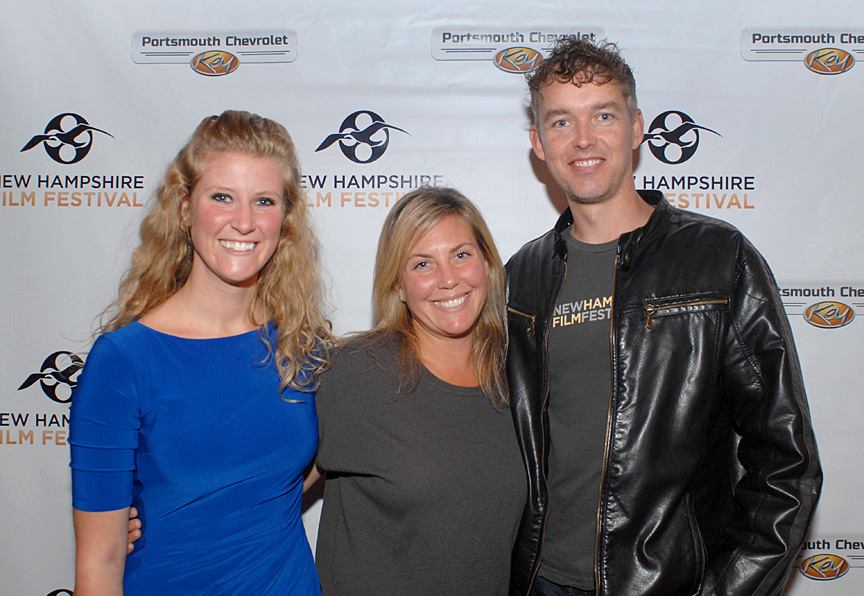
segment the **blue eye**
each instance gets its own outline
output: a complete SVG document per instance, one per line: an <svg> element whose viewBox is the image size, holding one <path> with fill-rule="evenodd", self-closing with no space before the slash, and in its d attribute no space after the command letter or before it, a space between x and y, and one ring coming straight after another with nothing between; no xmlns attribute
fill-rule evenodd
<svg viewBox="0 0 864 596"><path fill-rule="evenodd" d="M428 261L420 261L414 265L413 269L418 270L427 269L429 264Z"/></svg>
<svg viewBox="0 0 864 596"><path fill-rule="evenodd" d="M262 197L257 200L257 204L264 206L272 206L276 204L276 202L272 199L268 197Z"/></svg>
<svg viewBox="0 0 864 596"><path fill-rule="evenodd" d="M456 258L462 260L464 260L471 256L471 253L467 251L460 251L460 252L456 254Z"/></svg>
<svg viewBox="0 0 864 596"><path fill-rule="evenodd" d="M222 193L213 193L215 194L211 195L211 199L220 202L226 203L231 201L231 197L229 195Z"/></svg>

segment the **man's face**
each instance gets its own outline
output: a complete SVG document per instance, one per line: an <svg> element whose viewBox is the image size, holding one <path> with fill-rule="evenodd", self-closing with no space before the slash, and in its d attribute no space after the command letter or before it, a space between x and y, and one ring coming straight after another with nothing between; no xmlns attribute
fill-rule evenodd
<svg viewBox="0 0 864 596"><path fill-rule="evenodd" d="M537 119L530 131L531 146L538 158L545 162L553 178L564 191L571 202L590 204L605 202L623 195L632 190L632 154L642 141L644 125L641 111L631 115L621 85L615 81L603 84L587 83L580 86L555 81L542 88Z"/></svg>

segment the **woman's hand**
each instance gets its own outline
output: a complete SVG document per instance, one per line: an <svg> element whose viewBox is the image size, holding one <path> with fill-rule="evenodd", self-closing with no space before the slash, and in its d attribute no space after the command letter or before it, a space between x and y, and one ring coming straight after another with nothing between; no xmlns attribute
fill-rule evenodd
<svg viewBox="0 0 864 596"><path fill-rule="evenodd" d="M129 508L129 516L127 528L127 554L131 553L134 549L134 543L141 538L142 534L141 530L142 526L142 522L138 517L138 513L136 508L133 506Z"/></svg>

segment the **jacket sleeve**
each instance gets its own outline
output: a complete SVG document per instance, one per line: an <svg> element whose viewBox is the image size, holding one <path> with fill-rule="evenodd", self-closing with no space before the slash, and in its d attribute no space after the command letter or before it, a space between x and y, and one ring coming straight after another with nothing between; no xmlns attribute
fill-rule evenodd
<svg viewBox="0 0 864 596"><path fill-rule="evenodd" d="M730 323L727 328L721 374L724 392L731 400L733 421L740 440L738 444L734 491L735 517L727 527L722 545L710 557L703 587L705 594L730 595L768 595L780 593L803 540L820 494L822 475L799 363L789 324L782 307L774 278L764 259L746 240L742 240L735 289L730 302Z"/></svg>

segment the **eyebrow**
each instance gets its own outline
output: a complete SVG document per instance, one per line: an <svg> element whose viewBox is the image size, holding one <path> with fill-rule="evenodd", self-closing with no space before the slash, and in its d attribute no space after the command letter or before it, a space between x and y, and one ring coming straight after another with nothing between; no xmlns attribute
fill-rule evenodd
<svg viewBox="0 0 864 596"><path fill-rule="evenodd" d="M452 253L457 252L467 247L477 248L477 244L474 242L465 242L449 250ZM420 253L412 253L407 256L408 259L417 258L430 258L433 256L428 254Z"/></svg>
<svg viewBox="0 0 864 596"><path fill-rule="evenodd" d="M202 187L202 191L210 193L215 192L227 194L236 194L238 191L234 188L217 184L206 187ZM257 191L252 195L259 196L266 196L272 198L277 196L279 197L283 197L283 191L280 189L265 189L263 190Z"/></svg>
<svg viewBox="0 0 864 596"><path fill-rule="evenodd" d="M612 108L621 109L621 107L616 101L606 101L601 103L595 104L588 106L589 109L594 111L601 110L606 110ZM547 117L571 114L571 110L566 108L557 108L551 110L544 115Z"/></svg>

